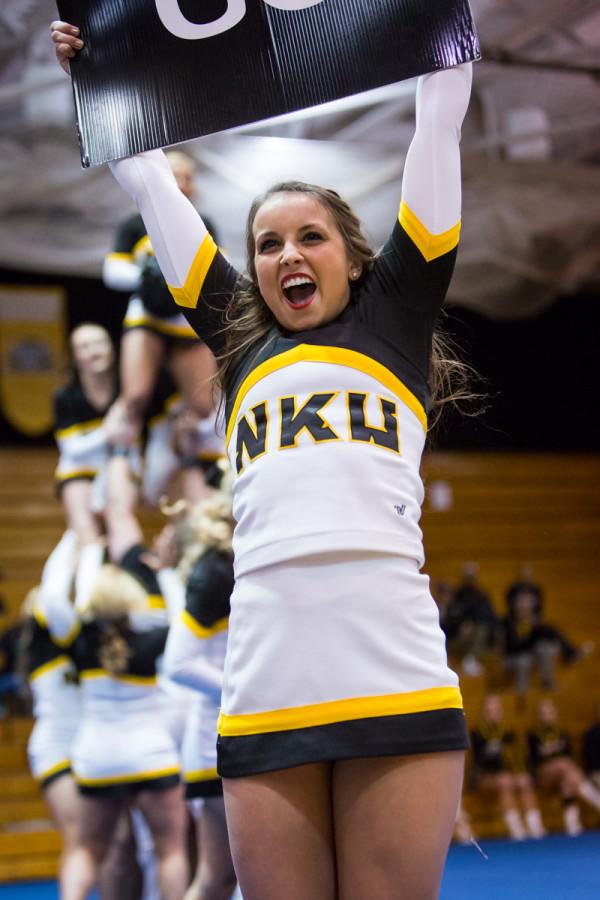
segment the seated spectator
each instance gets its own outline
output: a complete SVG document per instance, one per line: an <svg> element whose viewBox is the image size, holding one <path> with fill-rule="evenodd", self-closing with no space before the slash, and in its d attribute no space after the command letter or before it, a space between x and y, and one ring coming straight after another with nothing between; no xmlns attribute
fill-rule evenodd
<svg viewBox="0 0 600 900"><path fill-rule="evenodd" d="M475 562L465 564L463 571L463 579L446 608L442 627L446 633L448 650L450 656L460 659L463 675L478 676L483 673L481 658L493 644L498 621L489 596L477 582L479 567Z"/></svg>
<svg viewBox="0 0 600 900"><path fill-rule="evenodd" d="M558 712L553 699L545 698L538 704L536 726L527 734L529 765L537 785L542 792L558 794L562 798L565 833L571 836L578 836L583 831L578 800L583 800L600 813L600 793L585 776L573 758L570 738L558 723Z"/></svg>
<svg viewBox="0 0 600 900"><path fill-rule="evenodd" d="M522 697L527 693L532 671L537 669L542 688L546 690L554 690L556 686L555 671L557 659L561 656L564 663L572 663L589 653L593 647L592 642L586 642L580 648L571 644L564 634L551 624L542 620L541 616L539 595L527 587L522 587L513 597L512 606L503 622L502 639L505 666L514 676L515 691Z"/></svg>
<svg viewBox="0 0 600 900"><path fill-rule="evenodd" d="M585 733L583 737L583 757L584 769L596 787L600 788L600 706L598 706L596 713L597 717L595 722Z"/></svg>
<svg viewBox="0 0 600 900"><path fill-rule="evenodd" d="M515 600L519 592L526 589L531 593L536 595L537 599L535 606L536 613L541 614L543 610L544 599L542 588L534 579L534 572L533 565L529 562L522 562L518 568L516 580L510 584L506 591L506 607L509 615L513 613Z"/></svg>
<svg viewBox="0 0 600 900"><path fill-rule="evenodd" d="M540 838L546 834L531 776L522 769L516 733L503 725L503 705L499 694L488 694L484 700L481 718L478 725L471 733L474 785L478 793L499 803L508 833L513 840L522 840L527 837ZM523 817L519 808L519 797L523 808Z"/></svg>

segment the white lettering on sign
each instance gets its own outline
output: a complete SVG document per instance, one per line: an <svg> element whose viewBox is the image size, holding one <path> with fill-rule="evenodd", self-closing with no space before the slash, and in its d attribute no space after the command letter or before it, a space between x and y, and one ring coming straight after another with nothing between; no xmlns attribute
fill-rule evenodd
<svg viewBox="0 0 600 900"><path fill-rule="evenodd" d="M179 6L178 0L155 0L158 15L165 28L175 36L187 40L206 39L230 30L242 20L246 12L246 0L228 0L226 12L217 19L208 23L193 23L183 15ZM280 10L291 11L305 9L316 5L324 0L264 0L271 6Z"/></svg>

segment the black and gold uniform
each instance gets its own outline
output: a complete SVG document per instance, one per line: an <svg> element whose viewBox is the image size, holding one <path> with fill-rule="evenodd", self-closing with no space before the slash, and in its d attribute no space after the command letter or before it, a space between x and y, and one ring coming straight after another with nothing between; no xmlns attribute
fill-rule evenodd
<svg viewBox="0 0 600 900"><path fill-rule="evenodd" d="M471 746L475 775L494 774L505 771L511 772L515 770L517 743L516 732L506 729L502 724L483 724L471 731Z"/></svg>
<svg viewBox="0 0 600 900"><path fill-rule="evenodd" d="M156 261L150 240L141 216L136 212L128 217L118 226L112 250L106 258L103 269L104 282L110 287L133 292L123 322L123 331L142 328L160 336L169 345L186 346L198 343L199 338L175 304ZM207 224L213 235L214 230Z"/></svg>
<svg viewBox="0 0 600 900"><path fill-rule="evenodd" d="M175 681L194 690L194 697L189 711L182 749L182 764L186 799L190 799L222 795L222 785L217 773L216 762L217 723L219 714L231 595L234 582L232 554L209 548L194 564L186 588L185 608L171 626L165 654L165 673Z"/></svg>
<svg viewBox="0 0 600 900"><path fill-rule="evenodd" d="M218 740L218 771L224 777L244 776L319 761L464 749L468 743L458 676L448 668L444 638L426 576L420 572L424 557L419 523L423 491L419 467L426 437L432 333L453 271L460 228L460 173L458 140L470 90L469 65L422 77L417 96L417 130L407 156L400 212L390 237L371 269L351 285L350 301L338 317L315 330L287 332L278 326L245 353L227 388L227 450L235 477L233 506L235 570ZM181 198L162 155L154 151L112 163L113 172L140 208L172 294L196 330L216 355L223 348L225 311L240 277L222 256L193 209Z"/></svg>
<svg viewBox="0 0 600 900"><path fill-rule="evenodd" d="M59 490L70 481L79 480L93 481L105 466L108 458L107 443L103 425L103 419L119 394L119 386L116 378L112 397L102 409L92 405L78 379L75 377L56 392L54 399L54 435L59 452L59 460L55 473L55 481ZM155 443L158 447L169 446L169 440L163 436L164 424L180 400L173 382L167 372L162 370L145 416L145 429L146 447L152 448ZM133 467L136 474L141 475L141 459L133 460Z"/></svg>
<svg viewBox="0 0 600 900"><path fill-rule="evenodd" d="M562 757L572 757L571 741L567 733L551 725L544 725L528 732L527 736L528 750L528 760L530 767L534 771L548 761Z"/></svg>
<svg viewBox="0 0 600 900"><path fill-rule="evenodd" d="M72 480L93 480L106 462L107 456L106 438L102 426L104 417L118 396L118 385L115 379L113 394L104 408L98 408L92 405L84 392L81 384L77 378L73 378L70 382L59 389L54 396L54 435L59 451L59 460L55 475L57 486L60 487Z"/></svg>
<svg viewBox="0 0 600 900"><path fill-rule="evenodd" d="M75 669L64 646L55 642L50 635L47 618L47 603L51 597L59 597L61 602L70 608L69 596L74 574L77 546L76 535L68 530L50 554L45 564L40 585L30 618L25 626L22 652L32 697L35 723L28 741L28 755L31 772L43 787L65 774L70 773L72 748L80 718L80 696Z"/></svg>
<svg viewBox="0 0 600 900"><path fill-rule="evenodd" d="M179 762L176 747L164 720L164 698L158 683L157 661L163 653L168 631L165 621L164 604L155 575L143 561L144 547L131 547L119 564L140 582L148 594L148 614L132 614L125 620L79 621L72 606L53 615L54 623L70 633L62 640L78 672L81 689L81 722L72 751L72 770L82 793L100 793L167 788L179 782ZM108 640L120 656L119 674L113 674L102 664ZM65 617L71 609L72 623Z"/></svg>
<svg viewBox="0 0 600 900"><path fill-rule="evenodd" d="M28 743L28 753L30 768L33 775L44 787L59 777L71 771L71 752L79 721L80 711L79 689L73 663L65 651L53 642L42 616L39 612L28 625L27 644L25 648L28 679L33 700L33 714L35 721Z"/></svg>

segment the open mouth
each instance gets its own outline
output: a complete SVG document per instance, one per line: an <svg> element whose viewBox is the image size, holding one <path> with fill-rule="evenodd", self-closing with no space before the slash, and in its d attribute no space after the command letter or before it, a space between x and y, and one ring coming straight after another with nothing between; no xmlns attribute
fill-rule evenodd
<svg viewBox="0 0 600 900"><path fill-rule="evenodd" d="M300 275L287 277L282 283L282 290L290 306L295 309L300 309L304 308L310 304L316 291L316 284L308 276Z"/></svg>

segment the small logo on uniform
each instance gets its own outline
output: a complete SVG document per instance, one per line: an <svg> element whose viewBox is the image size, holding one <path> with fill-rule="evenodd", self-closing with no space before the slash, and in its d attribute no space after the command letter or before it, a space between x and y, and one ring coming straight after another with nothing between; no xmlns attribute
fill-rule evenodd
<svg viewBox="0 0 600 900"><path fill-rule="evenodd" d="M406 510L406 506L407 505L404 504L400 505L394 505L394 509L398 516L404 516Z"/></svg>

